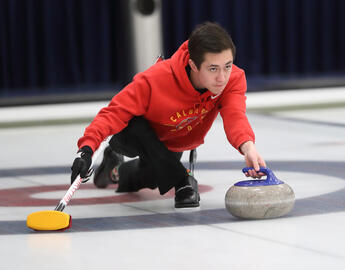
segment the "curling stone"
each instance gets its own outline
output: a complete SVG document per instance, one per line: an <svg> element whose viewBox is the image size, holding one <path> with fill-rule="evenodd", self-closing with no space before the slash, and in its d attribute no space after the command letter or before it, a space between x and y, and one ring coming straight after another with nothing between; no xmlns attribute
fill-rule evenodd
<svg viewBox="0 0 345 270"><path fill-rule="evenodd" d="M236 183L226 191L225 202L226 208L233 216L244 219L262 219L275 218L283 216L290 212L294 206L295 198L294 192L290 186L278 179L276 177L270 169L261 166L259 172L266 174L267 178L263 180L257 180L241 181ZM243 174L254 168L243 168Z"/></svg>

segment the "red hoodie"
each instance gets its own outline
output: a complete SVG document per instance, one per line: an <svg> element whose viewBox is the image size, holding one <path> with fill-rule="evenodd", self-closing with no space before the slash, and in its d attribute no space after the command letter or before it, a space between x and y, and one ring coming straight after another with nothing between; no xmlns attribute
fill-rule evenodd
<svg viewBox="0 0 345 270"><path fill-rule="evenodd" d="M178 152L193 149L203 143L206 135L219 112L223 118L224 128L228 139L232 146L238 149L243 142L255 140L255 136L245 114L246 108L245 102L246 82L244 71L233 64L229 81L222 93L218 96L214 96L209 90L201 94L192 86L185 69L188 64L189 57L188 48L188 40L181 46L171 58L157 63L145 71L136 75L131 83L116 95L112 99L108 106L100 110L96 117L86 129L83 137L78 140L78 148L88 145L95 151L103 140L110 135L116 134L126 127L131 118L135 116L142 116L147 119L159 138L171 151Z"/></svg>

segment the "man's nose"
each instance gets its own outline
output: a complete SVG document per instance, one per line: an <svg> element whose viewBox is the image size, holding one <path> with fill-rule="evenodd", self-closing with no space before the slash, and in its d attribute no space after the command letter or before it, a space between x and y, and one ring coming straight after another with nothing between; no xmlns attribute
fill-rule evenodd
<svg viewBox="0 0 345 270"><path fill-rule="evenodd" d="M217 79L216 77L217 81L221 82L225 81L225 72L221 70L220 71L218 74Z"/></svg>

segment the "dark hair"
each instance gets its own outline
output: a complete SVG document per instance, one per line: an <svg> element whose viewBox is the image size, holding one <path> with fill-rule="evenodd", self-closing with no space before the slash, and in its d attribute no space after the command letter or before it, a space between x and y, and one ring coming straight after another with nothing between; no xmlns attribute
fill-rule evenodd
<svg viewBox="0 0 345 270"><path fill-rule="evenodd" d="M189 38L188 46L188 50L190 55L190 59L195 63L199 70L201 64L204 60L205 53L219 53L225 50L230 49L232 52L234 58L235 58L236 48L228 32L222 27L218 23L206 22L205 23L198 25L191 34Z"/></svg>

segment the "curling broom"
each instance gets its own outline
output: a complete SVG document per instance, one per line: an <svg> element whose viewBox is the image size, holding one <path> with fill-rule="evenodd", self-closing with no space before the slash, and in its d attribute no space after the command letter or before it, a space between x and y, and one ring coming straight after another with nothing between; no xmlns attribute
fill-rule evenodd
<svg viewBox="0 0 345 270"><path fill-rule="evenodd" d="M92 163L89 170L88 175L84 178L79 177L75 180L59 203L54 210L50 210L42 211L35 212L28 215L26 225L30 228L37 231L56 231L65 230L71 227L72 223L72 218L69 214L62 212L67 205L71 199L73 195L79 188L82 182L87 181L91 176L93 172L93 167L95 162L99 156L103 151L109 142L105 140L94 154L92 158Z"/></svg>

